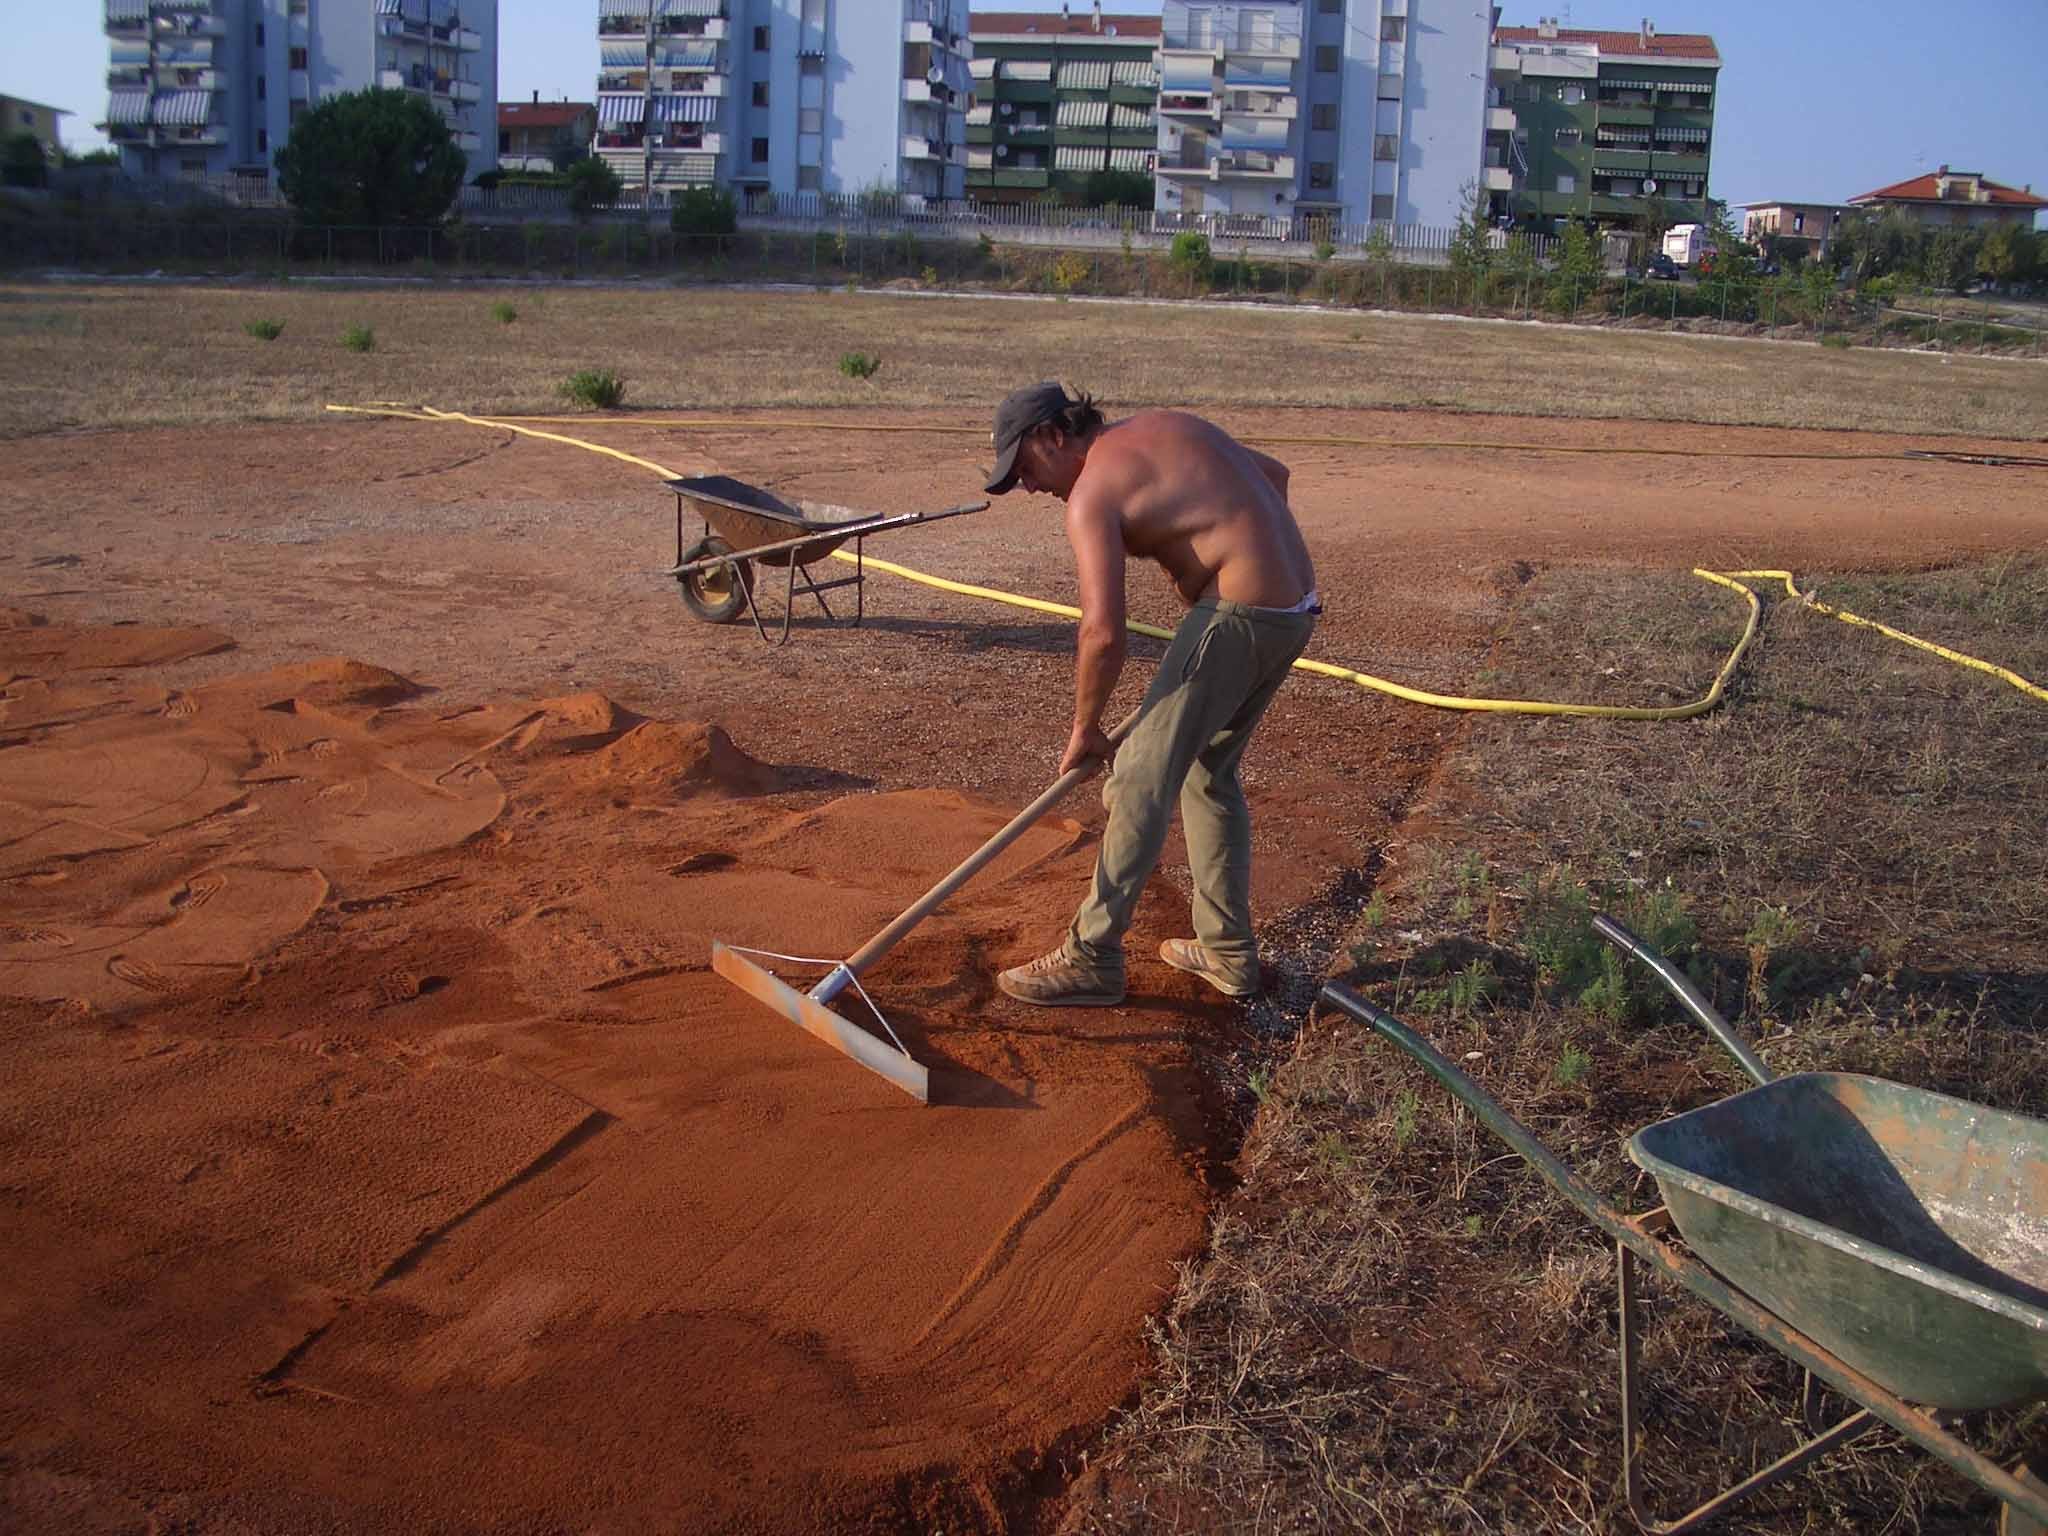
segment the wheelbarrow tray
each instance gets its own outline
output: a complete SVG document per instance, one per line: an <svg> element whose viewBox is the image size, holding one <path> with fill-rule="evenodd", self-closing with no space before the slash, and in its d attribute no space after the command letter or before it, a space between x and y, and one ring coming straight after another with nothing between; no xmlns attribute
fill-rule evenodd
<svg viewBox="0 0 2048 1536"><path fill-rule="evenodd" d="M1629 1141L1629 1156L1655 1177L1677 1228L1704 1262L1788 1323L1902 1398L1939 1409L1965 1411L2011 1405L2048 1395L2048 1123L1857 1073L1792 1075L1642 1129Z"/></svg>
<svg viewBox="0 0 2048 1536"><path fill-rule="evenodd" d="M864 527L882 520L875 515L842 507L812 502L789 503L765 490L725 475L676 479L667 483L739 554L816 531L822 537L790 549L772 551L752 557L765 566L808 565L822 559Z"/></svg>

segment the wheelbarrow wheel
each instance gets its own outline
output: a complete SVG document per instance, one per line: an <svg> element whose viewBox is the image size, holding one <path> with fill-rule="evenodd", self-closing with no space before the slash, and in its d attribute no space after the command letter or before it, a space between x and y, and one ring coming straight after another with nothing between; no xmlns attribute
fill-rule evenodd
<svg viewBox="0 0 2048 1536"><path fill-rule="evenodd" d="M703 622L721 624L733 622L741 615L751 597L752 573L750 562L742 559L728 564L683 574L677 577L683 602L693 616ZM733 553L732 546L722 538L712 536L704 539L686 554L682 563Z"/></svg>

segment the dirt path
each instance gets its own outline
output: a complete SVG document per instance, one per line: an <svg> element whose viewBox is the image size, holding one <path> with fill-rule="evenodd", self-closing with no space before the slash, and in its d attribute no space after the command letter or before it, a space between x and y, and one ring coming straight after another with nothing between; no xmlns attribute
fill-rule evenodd
<svg viewBox="0 0 2048 1536"><path fill-rule="evenodd" d="M470 428L338 421L322 427L35 438L10 445L0 627L0 1183L16 1258L0 1275L0 1523L20 1529L320 1530L1033 1528L1037 1502L1144 1368L1143 1325L1196 1245L1229 1133L1208 1064L1238 1026L1173 971L1137 963L1127 1008L1046 1019L995 995L990 972L1055 938L1088 871L1100 808L1084 793L908 941L873 978L897 1028L934 1073L930 1111L768 1017L704 969L710 938L819 956L847 953L1049 779L1067 713L1068 626L875 577L863 631L804 624L787 650L688 621L658 568L673 556L672 504L645 475L603 459ZM2038 477L1940 464L1505 456L1495 451L1283 447L1331 611L1314 653L1423 686L1461 690L1532 565L1923 565L2041 540ZM1298 922L1376 857L1457 720L1307 678L1285 690L1251 760L1261 913ZM945 505L973 494L974 438L607 427L590 434L669 464L874 509ZM1071 576L1052 503L1022 501L873 548L953 577L1070 599ZM1244 431L1865 449L1881 442L1815 434L1275 413L1230 423ZM1182 922L1170 862L1133 942L1140 958ZM1169 594L1140 586L1139 615L1171 622Z"/></svg>

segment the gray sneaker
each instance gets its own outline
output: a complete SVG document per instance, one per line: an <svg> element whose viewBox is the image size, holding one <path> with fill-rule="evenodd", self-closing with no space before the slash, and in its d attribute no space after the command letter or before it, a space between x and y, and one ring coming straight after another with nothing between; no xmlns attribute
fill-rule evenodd
<svg viewBox="0 0 2048 1536"><path fill-rule="evenodd" d="M1199 976L1222 994L1235 1000L1246 1000L1259 994L1261 988L1256 977L1248 982L1228 976L1199 941L1192 939L1170 939L1163 942L1159 951L1160 958L1177 969Z"/></svg>
<svg viewBox="0 0 2048 1536"><path fill-rule="evenodd" d="M1001 972L996 981L1003 992L1017 1000L1039 1006L1112 1006L1122 1002L1127 994L1121 978L1109 978L1068 958L1062 946L1030 962Z"/></svg>

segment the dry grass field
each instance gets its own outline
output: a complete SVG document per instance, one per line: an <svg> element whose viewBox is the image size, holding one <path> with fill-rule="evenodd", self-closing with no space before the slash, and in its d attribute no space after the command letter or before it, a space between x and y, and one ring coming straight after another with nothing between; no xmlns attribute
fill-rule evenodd
<svg viewBox="0 0 2048 1536"><path fill-rule="evenodd" d="M610 369L625 378L628 409L839 407L927 408L990 400L1022 380L1065 377L1120 405L1379 407L2039 439L2048 433L2048 369L2040 363L1547 325L1479 323L1271 305L1245 308L843 292L757 293L721 288L338 285L304 282L230 287L160 283L0 287L0 432L301 419L330 401L425 400L447 409L533 412L561 409L560 384L578 369ZM882 359L868 380L844 376L838 362L854 350ZM373 349L353 352L341 340L351 326L370 330ZM247 334L247 324L282 322L274 341Z"/></svg>

